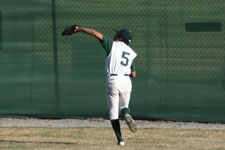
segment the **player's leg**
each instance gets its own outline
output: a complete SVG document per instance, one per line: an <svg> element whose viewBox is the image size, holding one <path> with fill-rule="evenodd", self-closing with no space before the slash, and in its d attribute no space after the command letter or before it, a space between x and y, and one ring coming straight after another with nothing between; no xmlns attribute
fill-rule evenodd
<svg viewBox="0 0 225 150"><path fill-rule="evenodd" d="M123 84L121 85L120 86L120 91L121 93L119 99L120 99L119 103L119 107L120 113L124 118L125 114L130 114L129 104L130 102L130 97L132 89L132 85L130 84Z"/></svg>
<svg viewBox="0 0 225 150"><path fill-rule="evenodd" d="M118 145L122 145L123 146L124 145L124 141L123 141L121 132L119 119L114 119L116 120L111 120L111 122L113 129L118 141Z"/></svg>
<svg viewBox="0 0 225 150"><path fill-rule="evenodd" d="M120 126L119 117L119 91L113 84L109 84L108 86L107 84L107 103L109 111L109 117L111 121L112 126L118 141L119 146L120 145L124 145L124 143L122 137Z"/></svg>
<svg viewBox="0 0 225 150"><path fill-rule="evenodd" d="M120 101L120 112L121 114L124 118L131 132L135 133L137 131L137 127L135 122L130 114L129 104L130 100L131 91L132 89L132 85L128 84L129 85L121 86L124 88L121 88Z"/></svg>

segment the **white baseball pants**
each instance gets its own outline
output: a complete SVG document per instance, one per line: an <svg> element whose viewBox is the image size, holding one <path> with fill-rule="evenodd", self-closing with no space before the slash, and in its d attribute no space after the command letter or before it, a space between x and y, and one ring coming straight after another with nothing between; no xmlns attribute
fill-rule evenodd
<svg viewBox="0 0 225 150"><path fill-rule="evenodd" d="M131 82L122 82L124 81L117 83L108 83L106 86L107 104L109 112L109 116L110 120L114 120L119 118L120 111L124 108L128 108L129 107L130 97L132 89L132 85Z"/></svg>

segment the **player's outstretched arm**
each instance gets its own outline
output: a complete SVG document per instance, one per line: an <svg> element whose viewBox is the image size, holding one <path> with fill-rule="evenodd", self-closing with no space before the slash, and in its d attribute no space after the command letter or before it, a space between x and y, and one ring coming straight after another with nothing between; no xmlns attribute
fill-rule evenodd
<svg viewBox="0 0 225 150"><path fill-rule="evenodd" d="M93 29L80 27L78 26L76 26L75 31L76 32L82 32L93 36L99 39L99 40L103 40L103 34Z"/></svg>

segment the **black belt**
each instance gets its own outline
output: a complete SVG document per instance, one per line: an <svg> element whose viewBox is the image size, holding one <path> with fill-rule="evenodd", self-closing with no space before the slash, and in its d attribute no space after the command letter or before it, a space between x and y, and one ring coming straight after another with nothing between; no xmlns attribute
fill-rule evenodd
<svg viewBox="0 0 225 150"><path fill-rule="evenodd" d="M110 76L117 76L119 74L110 74ZM124 74L124 76L129 76L129 74Z"/></svg>

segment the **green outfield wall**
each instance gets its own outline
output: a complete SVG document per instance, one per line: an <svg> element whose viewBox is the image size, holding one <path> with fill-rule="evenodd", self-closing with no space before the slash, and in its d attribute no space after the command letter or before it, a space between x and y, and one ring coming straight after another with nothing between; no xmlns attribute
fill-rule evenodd
<svg viewBox="0 0 225 150"><path fill-rule="evenodd" d="M182 121L217 122L225 123L225 36L224 32L225 14L225 0L102 0L0 0L0 7L0 116L29 116L49 118L82 117L108 117L105 92L105 52L96 38L79 33L72 36L62 37L61 33L64 28L75 23L85 27L93 28L110 37L114 36L116 30L127 28L133 32L133 41L130 46L137 52L138 56L135 61L137 74L137 78L133 79L133 89L130 106L134 118Z"/></svg>

